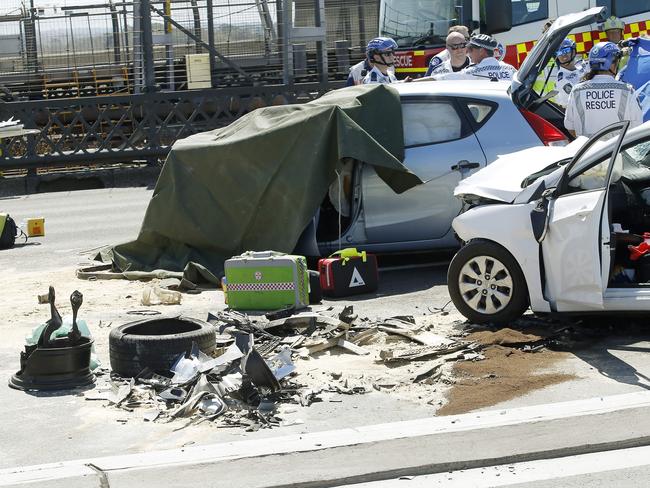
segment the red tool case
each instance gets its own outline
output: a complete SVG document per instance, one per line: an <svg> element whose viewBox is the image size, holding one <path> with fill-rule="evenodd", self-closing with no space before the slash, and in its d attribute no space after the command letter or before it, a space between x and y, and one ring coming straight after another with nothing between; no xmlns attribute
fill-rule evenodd
<svg viewBox="0 0 650 488"><path fill-rule="evenodd" d="M320 259L318 265L322 291L324 296L342 297L375 291L378 286L378 270L376 256L362 252L358 252L355 248L350 248L339 251L328 258Z"/></svg>

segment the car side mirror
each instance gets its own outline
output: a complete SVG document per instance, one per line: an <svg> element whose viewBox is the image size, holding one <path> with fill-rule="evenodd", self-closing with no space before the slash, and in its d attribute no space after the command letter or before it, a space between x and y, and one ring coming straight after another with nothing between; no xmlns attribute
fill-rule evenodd
<svg viewBox="0 0 650 488"><path fill-rule="evenodd" d="M542 192L541 197L537 202L536 206L532 210L530 215L531 217L531 224L534 236L537 242L541 243L544 239L548 230L549 218L549 208L550 202L556 195L557 187L551 187L546 189Z"/></svg>
<svg viewBox="0 0 650 488"><path fill-rule="evenodd" d="M541 198L548 200L555 198L557 190L557 188L555 187L550 187L543 191L541 195Z"/></svg>

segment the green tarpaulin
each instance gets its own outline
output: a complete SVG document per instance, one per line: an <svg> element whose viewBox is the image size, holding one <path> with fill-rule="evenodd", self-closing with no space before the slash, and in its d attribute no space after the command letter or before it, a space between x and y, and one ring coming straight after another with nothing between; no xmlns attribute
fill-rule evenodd
<svg viewBox="0 0 650 488"><path fill-rule="evenodd" d="M227 127L190 136L174 144L161 172L137 239L100 253L99 260L111 260L115 271L150 271L158 269L182 272L192 268L191 263L198 263L217 276L221 275L225 259L248 250L292 251L302 231L315 214L326 194L329 185L336 177L335 169L343 158L351 158L373 165L381 178L398 194L422 182L401 164L404 154L401 109L398 92L384 85L352 87L334 91L310 103L262 108L245 115Z"/></svg>

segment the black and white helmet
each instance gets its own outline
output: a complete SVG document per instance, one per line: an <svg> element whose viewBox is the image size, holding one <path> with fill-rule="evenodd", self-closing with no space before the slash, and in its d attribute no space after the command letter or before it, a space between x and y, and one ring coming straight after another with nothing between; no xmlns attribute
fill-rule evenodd
<svg viewBox="0 0 650 488"><path fill-rule="evenodd" d="M477 34L472 36L469 42L470 45L476 47L485 49L492 53L498 46L498 42L492 37L486 34Z"/></svg>

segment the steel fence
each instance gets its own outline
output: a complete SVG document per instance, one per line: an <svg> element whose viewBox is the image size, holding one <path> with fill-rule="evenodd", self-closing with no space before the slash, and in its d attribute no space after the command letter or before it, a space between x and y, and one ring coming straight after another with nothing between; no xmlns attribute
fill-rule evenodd
<svg viewBox="0 0 650 488"><path fill-rule="evenodd" d="M195 132L222 127L254 108L271 104L308 101L328 90L342 86L350 65L362 58L365 44L378 30L378 0L109 0L95 5L86 0L68 0L54 7L50 0L3 0L0 4L0 121L14 116L27 128L39 129L40 134L0 140L0 169L46 167L76 164L126 163L137 160L154 160L164 157L175 140Z"/></svg>
<svg viewBox="0 0 650 488"><path fill-rule="evenodd" d="M134 95L115 95L41 101L13 102L0 104L0 120L13 116L20 119L27 127L39 128L40 132L32 135L0 139L0 171L10 169L141 161L154 161L164 158L175 141L191 134L225 126L244 114L261 107L311 101L331 89L340 87L342 83L337 83L295 85L291 87L279 86L241 87L169 93L159 92Z"/></svg>
<svg viewBox="0 0 650 488"><path fill-rule="evenodd" d="M203 87L209 82L210 87L281 83L287 60L282 49L288 42L298 52L296 76L303 82L317 80L318 49L315 41L292 42L288 26L283 25L282 12L290 7L295 28L313 26L318 2L313 0L111 0L93 5L87 0L66 0L63 6L54 6L50 0L4 0L0 6L0 85L4 90L3 98L43 99L122 93L138 93L143 84L144 57L152 62L156 89L172 91ZM326 27L325 54L329 58L327 78L343 79L350 64L361 58L365 44L378 31L378 0L324 0L324 22ZM151 50L145 54L142 38L151 38ZM209 72L201 67L211 52Z"/></svg>

